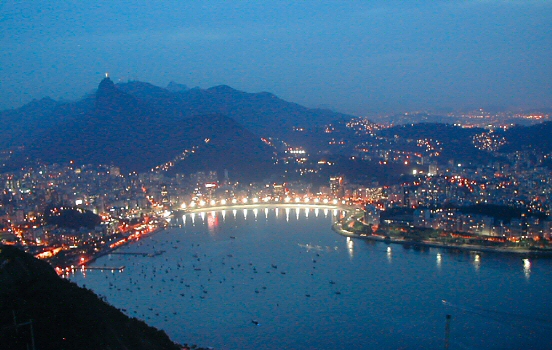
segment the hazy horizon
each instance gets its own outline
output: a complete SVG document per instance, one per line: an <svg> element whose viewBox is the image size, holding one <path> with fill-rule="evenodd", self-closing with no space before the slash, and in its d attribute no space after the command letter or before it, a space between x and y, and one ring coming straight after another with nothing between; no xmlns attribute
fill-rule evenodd
<svg viewBox="0 0 552 350"><path fill-rule="evenodd" d="M33 100L49 96L54 99L77 100L96 87L107 71L115 81L138 80L164 87L171 81L194 87L207 88L223 84L250 93L268 91L285 100L310 107L323 107L359 116L377 113L388 113L432 109L459 109L493 106L505 108L533 108L552 107L552 69L550 65L552 33L549 29L552 16L552 1L408 1L267 3L214 1L208 4L175 2L151 3L117 1L106 4L64 4L46 5L42 2L6 3L0 5L0 28L3 53L0 57L0 110L19 107Z"/></svg>

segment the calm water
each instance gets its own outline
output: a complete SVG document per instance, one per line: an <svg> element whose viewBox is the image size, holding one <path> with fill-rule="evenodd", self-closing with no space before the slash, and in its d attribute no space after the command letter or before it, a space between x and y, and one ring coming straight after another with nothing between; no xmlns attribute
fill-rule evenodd
<svg viewBox="0 0 552 350"><path fill-rule="evenodd" d="M552 305L549 301L552 284L552 260L524 260L520 258L489 254L452 253L442 249L413 250L401 246L347 239L333 232L330 227L336 211L282 208L202 213L175 219L183 227L168 229L121 249L117 252L166 252L155 256L120 255L114 254L99 259L93 266L127 266L123 272L99 271L78 272L70 279L104 296L113 305L157 328L163 329L174 341L224 349L435 349L445 347L446 314L450 314L450 349L551 349Z"/></svg>

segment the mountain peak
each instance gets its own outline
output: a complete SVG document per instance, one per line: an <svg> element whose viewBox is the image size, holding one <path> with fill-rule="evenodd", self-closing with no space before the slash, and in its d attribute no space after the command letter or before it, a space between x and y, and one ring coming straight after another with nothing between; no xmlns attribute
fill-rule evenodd
<svg viewBox="0 0 552 350"><path fill-rule="evenodd" d="M35 99L34 99L30 102L22 107L21 109L27 111L27 110L31 110L35 111L37 109L50 110L57 105L58 105L58 102L57 102L50 97L48 96L39 100Z"/></svg>
<svg viewBox="0 0 552 350"><path fill-rule="evenodd" d="M105 77L100 83L98 87L98 92L102 91L103 92L112 91L116 89L115 85L112 80L108 77Z"/></svg>
<svg viewBox="0 0 552 350"><path fill-rule="evenodd" d="M184 84L180 84L173 81L172 81L167 85L166 89L171 92L180 92L189 90L189 88Z"/></svg>
<svg viewBox="0 0 552 350"><path fill-rule="evenodd" d="M239 91L227 85L219 85L210 88L206 90L210 92L221 93L234 93L239 92Z"/></svg>
<svg viewBox="0 0 552 350"><path fill-rule="evenodd" d="M115 113L118 115L127 115L125 116L135 115L138 111L137 99L130 95L120 90L109 77L105 77L99 84L96 94L96 107L98 111L111 113Z"/></svg>

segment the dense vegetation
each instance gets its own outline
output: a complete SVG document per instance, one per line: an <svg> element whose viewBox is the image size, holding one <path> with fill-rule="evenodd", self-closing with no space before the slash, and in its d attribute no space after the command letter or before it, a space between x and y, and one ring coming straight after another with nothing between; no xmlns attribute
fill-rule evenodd
<svg viewBox="0 0 552 350"><path fill-rule="evenodd" d="M77 230L82 227L92 229L101 223L101 217L88 210L77 209L75 208L53 207L48 207L44 213L44 219L47 224L53 224L60 227L73 229Z"/></svg>
<svg viewBox="0 0 552 350"><path fill-rule="evenodd" d="M546 215L542 213L528 213L526 209L522 209L510 206L490 204L477 204L472 206L460 207L459 210L464 213L476 214L489 216L502 221L505 223L510 223L512 219L520 219L524 213L528 216L536 216L543 220L546 216Z"/></svg>
<svg viewBox="0 0 552 350"><path fill-rule="evenodd" d="M524 209L504 205L488 204L481 203L476 205L464 206L446 205L442 208L452 210L457 210L465 214L483 215L491 217L495 219L496 223L500 220L507 224L511 222L514 219L521 219L524 214L528 217L534 216L540 219L545 219L547 214L541 213L531 213ZM382 221L388 219L412 218L415 210L413 208L405 207L395 207L381 212L380 217Z"/></svg>

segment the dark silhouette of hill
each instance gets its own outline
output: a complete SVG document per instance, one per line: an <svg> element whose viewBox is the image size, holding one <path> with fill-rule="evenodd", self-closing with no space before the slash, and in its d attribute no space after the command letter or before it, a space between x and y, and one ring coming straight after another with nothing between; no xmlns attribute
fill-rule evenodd
<svg viewBox="0 0 552 350"><path fill-rule="evenodd" d="M178 111L178 106L171 102L171 93L167 90L148 85L150 99L140 99L121 90L107 77L99 85L93 104L81 102L78 106L66 106L58 123L26 144L25 157L51 163L62 163L72 160L79 164L114 164L121 167L122 171L147 171L157 166L176 159L186 150L196 149L193 156L176 162L174 169L212 170L216 164L217 169L225 167L232 171L231 175L234 179L247 181L258 180L262 175L257 170L270 168L272 163L272 150L256 136L228 117L218 114L200 115L184 118ZM78 114L71 114L72 110L79 110Z"/></svg>
<svg viewBox="0 0 552 350"><path fill-rule="evenodd" d="M191 173L199 171L216 170L221 178L224 174L224 170L228 170L231 179L242 179L250 181L260 181L270 176L275 170L273 160L274 150L263 142L256 136L231 119L218 114L196 118L186 119L178 123L182 128L187 129L190 135L195 137L197 146L194 152L188 155L185 161L177 163L169 173Z"/></svg>
<svg viewBox="0 0 552 350"><path fill-rule="evenodd" d="M499 150L507 153L524 150L532 150L543 153L548 153L552 151L552 122L546 122L525 127L517 127L508 129L504 134L507 141L507 143Z"/></svg>
<svg viewBox="0 0 552 350"><path fill-rule="evenodd" d="M46 223L77 230L82 227L92 229L96 226L101 224L101 217L88 210L83 210L75 208L70 208L49 206L45 209L43 217Z"/></svg>
<svg viewBox="0 0 552 350"><path fill-rule="evenodd" d="M33 102L19 109L0 112L0 119L6 126L0 133L0 147L7 148L25 147L25 151L15 154L6 166L13 169L23 166L30 160L38 160L48 163L64 163L72 160L79 164L113 164L121 167L122 171L146 171L172 160L180 159L170 171L218 170L222 175L223 169L229 169L232 179L248 181L258 180L270 173L273 150L260 141L260 136L276 136L291 144L317 145L327 143L317 139L321 126L332 120L350 118L345 115L326 110L311 109L282 100L270 93L245 93L224 85L206 89L192 88L172 82L165 88L137 81L116 85L107 77L100 84L96 93L85 97L79 101L68 103L57 102L48 98ZM312 131L308 133L293 132L293 126L302 126ZM188 157L178 157L193 148L195 152Z"/></svg>
<svg viewBox="0 0 552 350"><path fill-rule="evenodd" d="M135 318L130 318L114 307L105 302L91 291L59 277L48 263L38 260L14 247L0 245L0 348L5 349L31 349L33 338L36 349L47 350L70 349L142 349L146 350L165 349L180 349L181 347L171 341L164 332L154 328ZM32 331L28 322L32 319Z"/></svg>
<svg viewBox="0 0 552 350"><path fill-rule="evenodd" d="M167 85L166 89L171 92L180 92L185 91L190 89L186 86L187 85L177 83L173 81L172 81Z"/></svg>
<svg viewBox="0 0 552 350"><path fill-rule="evenodd" d="M473 139L474 135L490 132L488 130L480 128L464 128L448 124L430 123L413 124L401 125L380 131L378 135L389 138L395 138L395 136L405 139L430 139L442 141L443 147L442 159L448 159L480 161L488 160L490 156L489 152L482 151L476 148L473 143ZM543 122L543 123L527 126L518 125L503 131L499 129L494 131L495 134L504 138L506 142L498 150L498 152L505 153L512 153L518 151L528 151L540 154L546 154L552 152L552 122Z"/></svg>
<svg viewBox="0 0 552 350"><path fill-rule="evenodd" d="M448 124L434 123L420 123L418 124L409 124L397 126L379 131L378 135L392 139L414 140L438 140L442 149L439 159L445 160L468 161L485 163L490 157L489 153L478 149L474 146L472 141L474 136L483 132L486 130L479 128L465 128ZM415 145L416 141L410 144Z"/></svg>
<svg viewBox="0 0 552 350"><path fill-rule="evenodd" d="M21 140L28 139L33 137L45 129L49 123L56 119L51 113L61 104L48 97L38 100L34 100L18 109L6 110L0 112L0 125L2 125L2 136L0 139L0 147L3 149L21 145Z"/></svg>
<svg viewBox="0 0 552 350"><path fill-rule="evenodd" d="M115 164L125 171L146 171L172 161L169 173L217 170L222 177L223 169L228 169L232 178L241 181L261 180L273 171L272 160L274 149L261 142L260 137L271 137L277 147L302 146L312 155L350 155L356 144L379 142L346 126L350 116L326 110L311 109L285 101L269 93L246 93L224 85L207 89L191 88L172 82L165 88L142 82L134 81L115 85L108 77L100 83L96 93L73 103L61 103L48 98L33 102L18 109L0 112L0 120L4 126L0 133L0 148L24 146L26 151L12 155L7 164L13 168L21 167L28 160L38 159L48 163L63 163L73 160L78 164ZM437 140L442 147L438 161L487 162L491 154L474 147L473 136L488 131L478 128L472 129L437 123L420 123L403 125L379 131L378 135L387 139L391 147L411 151L420 151L412 140L422 139ZM552 121L527 127L519 126L503 131L495 130L496 135L503 136L507 142L498 151L508 153L523 150L532 150L542 153L552 153L552 140L549 136L552 128ZM333 124L332 133L324 133L326 124ZM334 141L345 140L336 147Z"/></svg>

